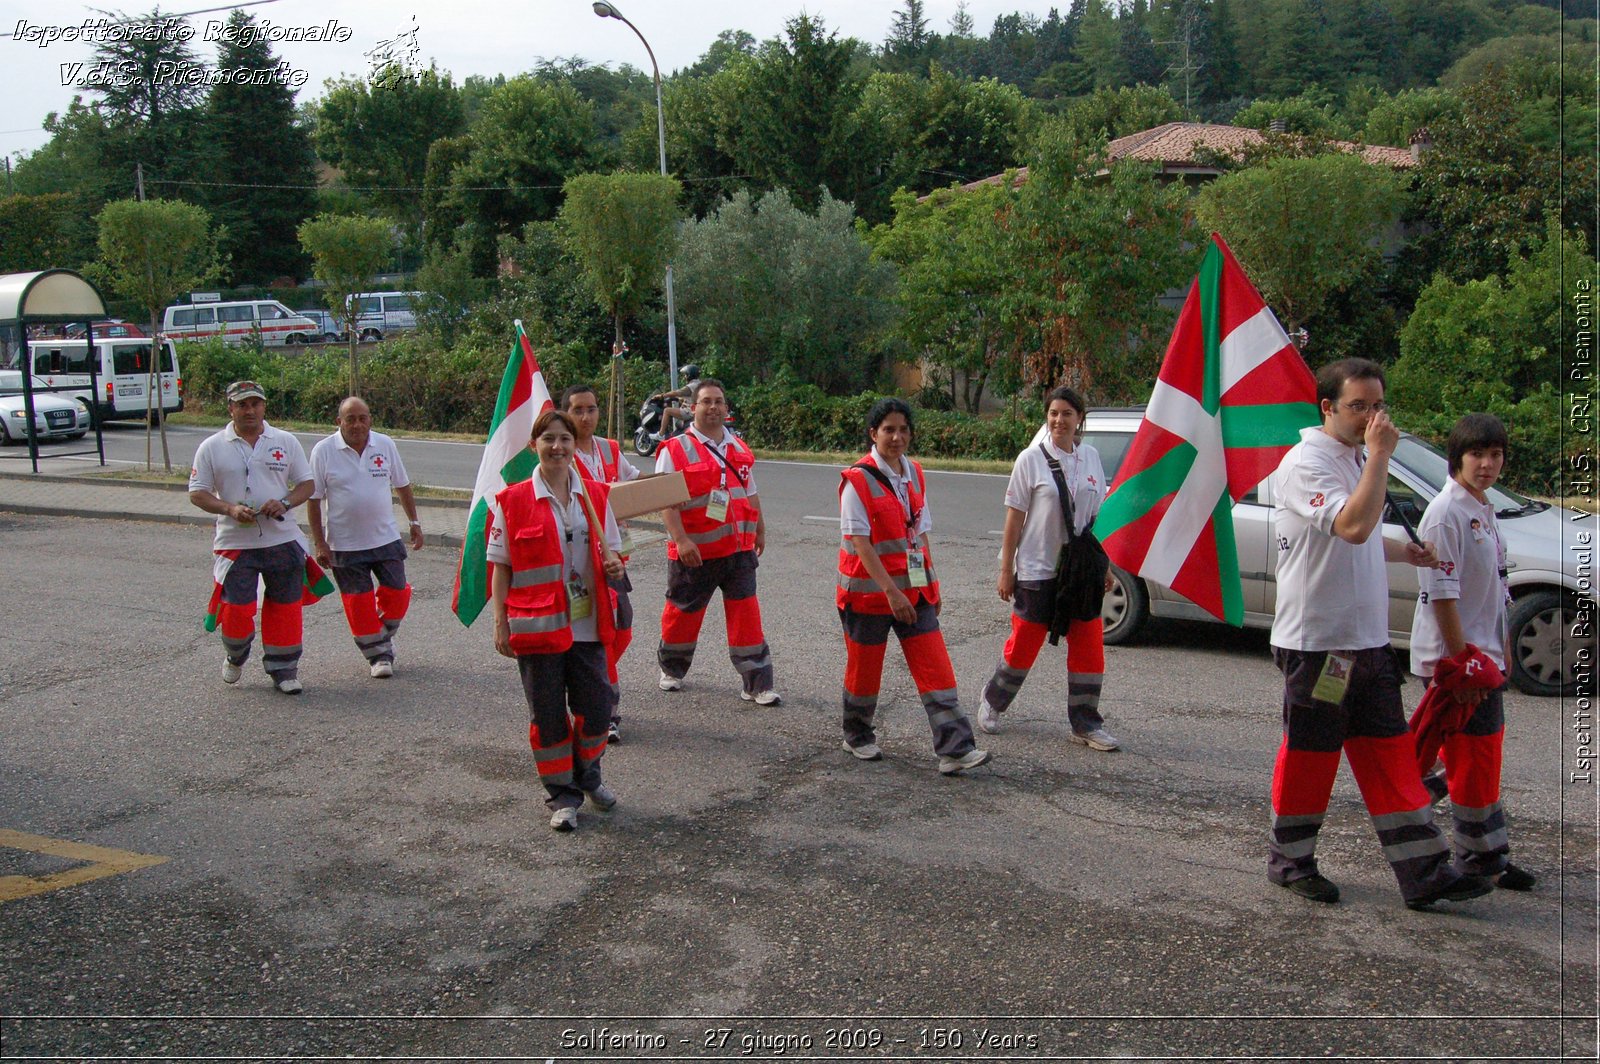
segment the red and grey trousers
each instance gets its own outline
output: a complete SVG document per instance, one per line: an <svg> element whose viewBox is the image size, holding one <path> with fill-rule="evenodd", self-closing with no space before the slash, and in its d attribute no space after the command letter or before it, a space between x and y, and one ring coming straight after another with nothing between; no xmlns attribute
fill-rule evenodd
<svg viewBox="0 0 1600 1064"><path fill-rule="evenodd" d="M266 588L261 612L262 658L264 669L275 681L296 678L302 650L302 600L305 577L305 551L299 543L291 542L268 547L240 550L221 581L222 594L218 612L218 630L228 661L239 666L247 662L254 639L258 581Z"/></svg>
<svg viewBox="0 0 1600 1064"><path fill-rule="evenodd" d="M1002 657L983 692L984 701L998 712L1004 712L1016 698L1045 641L1056 598L1057 580L1017 581L1014 591L1010 635L1002 651ZM1067 647L1068 716L1070 725L1075 734L1083 735L1101 728L1104 722L1099 710L1105 659L1102 621L1097 618L1087 621L1073 621L1066 635Z"/></svg>
<svg viewBox="0 0 1600 1064"><path fill-rule="evenodd" d="M1448 845L1432 818L1432 802L1420 779L1400 697L1403 674L1392 648L1386 646L1341 654L1354 660L1344 698L1338 704L1318 699L1312 695L1328 653L1273 648L1274 660L1285 677L1283 705L1284 732L1274 769L1268 878L1281 884L1319 874L1314 849L1325 817L1342 752L1346 758L1403 896L1409 901L1454 882L1460 875L1451 865Z"/></svg>
<svg viewBox="0 0 1600 1064"><path fill-rule="evenodd" d="M709 560L694 568L674 559L668 559L668 579L658 655L661 672L680 680L690 669L707 606L716 591L722 594L730 658L741 676L745 693L754 694L773 689L774 677L771 653L764 637L759 602L756 593L757 557L753 549Z"/></svg>
<svg viewBox="0 0 1600 1064"><path fill-rule="evenodd" d="M529 739L540 779L547 792L546 805L553 810L582 806L585 792L595 790L601 783L600 760L606 749L608 729L615 700L604 645L592 642L574 642L567 651L517 655L517 662L531 717Z"/></svg>
<svg viewBox="0 0 1600 1064"><path fill-rule="evenodd" d="M1488 692L1460 731L1447 735L1440 755L1446 766L1445 784L1452 804L1453 840L1457 863L1466 873L1489 876L1503 872L1510 853L1508 833L1500 793L1504 723L1503 689Z"/></svg>
<svg viewBox="0 0 1600 1064"><path fill-rule="evenodd" d="M846 742L854 748L877 741L873 724L879 696L888 636L892 630L898 639L928 718L936 754L961 756L975 748L972 725L959 706L956 679L934 606L925 601L917 602L915 624L904 624L889 614L858 613L848 607L839 609L847 651L843 695L843 729Z"/></svg>
<svg viewBox="0 0 1600 1064"><path fill-rule="evenodd" d="M404 560L407 555L403 542L398 539L389 544L368 550L332 552L332 571L354 641L369 663L394 661L393 637L409 608L412 590L406 579Z"/></svg>

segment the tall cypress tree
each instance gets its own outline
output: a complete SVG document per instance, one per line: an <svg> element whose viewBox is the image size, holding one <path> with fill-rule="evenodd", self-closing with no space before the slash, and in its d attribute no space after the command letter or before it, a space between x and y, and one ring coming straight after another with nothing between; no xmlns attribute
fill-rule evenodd
<svg viewBox="0 0 1600 1064"><path fill-rule="evenodd" d="M210 186L205 197L215 218L227 228L223 251L229 258L228 272L234 283L265 283L282 276L299 277L307 264L297 236L298 226L315 211L315 156L308 131L297 121L293 88L269 77L249 78L243 73L218 79L207 96L203 139L208 153L203 169ZM257 39L255 18L236 9L230 14L224 39L218 44L218 71L273 71L279 63L267 41Z"/></svg>

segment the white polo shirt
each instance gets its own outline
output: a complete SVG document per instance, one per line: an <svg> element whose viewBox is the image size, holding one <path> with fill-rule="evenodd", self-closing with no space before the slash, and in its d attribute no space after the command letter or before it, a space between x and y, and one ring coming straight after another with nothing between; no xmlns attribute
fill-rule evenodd
<svg viewBox="0 0 1600 1064"><path fill-rule="evenodd" d="M345 442L341 432L337 431L313 446L310 459L315 486L313 500L327 500L325 529L330 548L339 551L367 550L387 545L401 538L394 519L392 489L409 486L410 482L393 439L382 433L372 431L365 449L359 454Z"/></svg>
<svg viewBox="0 0 1600 1064"><path fill-rule="evenodd" d="M1452 476L1426 509L1419 527L1419 537L1435 545L1441 567L1420 570L1420 591L1413 622L1410 669L1419 676L1432 677L1435 663L1448 655L1431 601L1455 600L1465 639L1487 654L1503 671L1506 667L1506 638L1509 591L1504 576L1505 554L1492 503L1480 502Z"/></svg>
<svg viewBox="0 0 1600 1064"><path fill-rule="evenodd" d="M1277 601L1270 643L1277 648L1306 651L1350 651L1378 648L1388 644L1388 586L1381 525L1362 545L1352 545L1333 534L1334 523L1359 482L1363 462L1361 448L1348 446L1316 426L1301 429L1301 442L1289 450L1272 476L1274 496L1273 531L1277 548Z"/></svg>
<svg viewBox="0 0 1600 1064"><path fill-rule="evenodd" d="M605 465L601 454L609 452L611 440L598 437L591 437L591 450L587 453L580 450L574 452L591 479L604 483L608 482L605 472ZM642 475L638 469L622 453L620 445L618 451L617 474L616 480L610 483L622 483L631 481Z"/></svg>
<svg viewBox="0 0 1600 1064"><path fill-rule="evenodd" d="M1066 532L1059 492L1047 460L1036 443L1018 454L1005 492L1005 506L1026 514L1015 558L1017 578L1028 582L1053 578ZM1093 446L1079 443L1071 453L1056 447L1047 436L1042 442L1059 464L1073 502L1076 534L1085 530L1097 514L1106 493L1106 477L1099 454Z"/></svg>
<svg viewBox="0 0 1600 1064"><path fill-rule="evenodd" d="M230 504L243 504L256 510L270 500L286 498L295 486L313 478L303 447L293 435L263 422L263 431L252 446L239 437L232 424L204 440L196 451L188 489L209 491ZM268 547L290 542L306 543L292 509L281 521L265 517L243 526L226 514L216 515L215 550L250 549Z"/></svg>
<svg viewBox="0 0 1600 1064"><path fill-rule="evenodd" d="M871 528L865 504L850 481L845 479L840 494L841 536L871 536ZM876 467L886 475L900 500L902 510L909 522L911 516L909 487L912 483L910 459L903 459L905 475L895 472L874 446L869 453ZM931 508L925 500L912 531L912 539L918 539L932 529Z"/></svg>
<svg viewBox="0 0 1600 1064"><path fill-rule="evenodd" d="M713 441L692 425L687 429L703 446L712 450L726 458L731 435L725 432L721 441ZM662 445L656 455L656 473L670 473L676 471L674 460L666 446ZM756 496L757 492L752 465L744 488L747 496ZM724 468L715 456L710 460L720 468Z"/></svg>
<svg viewBox="0 0 1600 1064"><path fill-rule="evenodd" d="M575 468L569 468L570 504L563 510L555 502L545 481L536 468L531 478L536 500L548 500L559 527L571 535L563 537L563 566L569 576L576 571L588 587L595 575L590 573L589 526L585 508L579 496L586 496L582 478ZM592 610L588 618L571 622L573 640L579 642L595 642L599 639L596 615ZM614 516L608 503L603 515L605 543L612 551L620 551L622 537ZM490 537L486 551L486 560L491 563L510 564L511 560L505 536ZM505 518L492 496L489 501L494 527L505 528ZM595 587L589 587L590 595L596 594ZM602 581L606 578L602 571L597 577Z"/></svg>

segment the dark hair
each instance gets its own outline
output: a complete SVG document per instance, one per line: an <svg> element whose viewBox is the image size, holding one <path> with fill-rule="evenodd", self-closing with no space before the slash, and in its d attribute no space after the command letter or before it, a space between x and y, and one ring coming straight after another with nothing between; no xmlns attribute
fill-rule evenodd
<svg viewBox="0 0 1600 1064"><path fill-rule="evenodd" d="M693 389L691 393L691 402L698 402L701 391L708 387L715 387L727 393L721 381L715 378L707 377L691 382Z"/></svg>
<svg viewBox="0 0 1600 1064"><path fill-rule="evenodd" d="M1316 375L1318 405L1324 400L1336 403L1339 399L1346 381L1354 379L1375 379L1382 385L1386 384L1384 371L1377 363L1361 358L1346 358L1331 363L1321 368Z"/></svg>
<svg viewBox="0 0 1600 1064"><path fill-rule="evenodd" d="M1473 413L1462 416L1452 428L1447 441L1448 472L1452 477L1458 473L1463 456L1470 450L1498 447L1509 457L1509 441L1506 428L1498 417L1487 413Z"/></svg>
<svg viewBox="0 0 1600 1064"><path fill-rule="evenodd" d="M588 393L598 396L598 394L590 384L578 383L567 387L561 392L557 406L558 410L565 411L570 408L572 398L579 394Z"/></svg>
<svg viewBox="0 0 1600 1064"><path fill-rule="evenodd" d="M876 430L891 413L898 413L904 416L908 429L914 430L914 420L912 408L905 400L897 397L884 397L877 400L870 409L867 418L869 441L871 431Z"/></svg>
<svg viewBox="0 0 1600 1064"><path fill-rule="evenodd" d="M1045 405L1047 411L1050 404L1055 401L1064 401L1071 405L1078 413L1081 418L1086 417L1087 412L1085 402L1081 395L1070 387L1062 385L1053 389L1046 396Z"/></svg>
<svg viewBox="0 0 1600 1064"><path fill-rule="evenodd" d="M532 427L530 434L530 442L542 435L553 422L560 422L576 440L577 435L576 426L569 415L561 411L552 408L539 415Z"/></svg>

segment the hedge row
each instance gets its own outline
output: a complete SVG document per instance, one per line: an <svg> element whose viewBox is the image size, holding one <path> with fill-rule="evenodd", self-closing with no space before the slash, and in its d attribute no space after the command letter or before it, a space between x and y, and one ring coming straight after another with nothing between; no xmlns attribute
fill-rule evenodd
<svg viewBox="0 0 1600 1064"><path fill-rule="evenodd" d="M373 410L375 422L386 430L484 433L496 399L507 353L461 346L443 353L421 333L360 347L361 392ZM348 389L348 350L342 345L265 350L213 340L178 345L187 398L200 408L221 411L228 382L253 378L267 390L269 417L328 422ZM736 388L730 397L740 429L753 446L772 450L853 452L866 448L866 416L878 393L830 397L813 385L777 383ZM915 413L915 452L919 455L1009 460L1027 445L1038 423L1037 416L984 418L955 412L919 409ZM541 364L553 396L574 379L585 379L604 398L607 382L585 374L589 364L577 353L558 347L541 351ZM665 373L658 364L627 358L625 368L626 423L631 434L639 404L647 395L665 388Z"/></svg>

